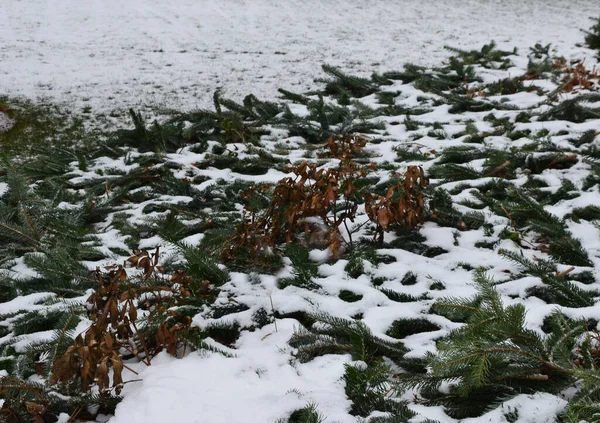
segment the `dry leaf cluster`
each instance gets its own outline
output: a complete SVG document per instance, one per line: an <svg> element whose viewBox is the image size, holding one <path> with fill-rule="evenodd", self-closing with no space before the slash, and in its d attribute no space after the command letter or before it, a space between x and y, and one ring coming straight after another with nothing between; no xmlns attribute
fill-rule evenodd
<svg viewBox="0 0 600 423"><path fill-rule="evenodd" d="M83 391L87 391L93 383L97 384L101 396L113 391L119 395L123 384L122 373L125 366L123 362L124 353L136 357L148 365L156 354L164 349L176 357L181 348L186 349L185 334L198 329L191 326L191 319L174 310L189 296L210 296L210 281L203 281L192 290L193 279L182 270L177 270L168 277L163 274L164 269L158 265L159 253L158 247L152 254L145 250L137 251L127 260L126 265L142 271L140 277L130 276L123 265L113 266L104 270L97 269L90 274L97 282L97 289L88 299L88 316L93 323L86 331L76 337L74 342L54 364L50 380L51 384L78 381ZM138 329L138 310L142 310L146 322L160 322L152 333ZM109 375L112 368L112 384Z"/></svg>
<svg viewBox="0 0 600 423"><path fill-rule="evenodd" d="M600 70L595 66L590 69L586 66L584 62L571 63L567 63L564 58L556 59L555 58L554 67L563 74L563 83L561 87L563 92L571 92L579 90L577 89L594 90L600 83Z"/></svg>
<svg viewBox="0 0 600 423"><path fill-rule="evenodd" d="M385 196L374 194L368 192L364 193L365 203L365 209L370 220L376 223L377 227L375 236L378 240L383 241L383 234L394 224L399 224L409 228L413 228L424 222L425 215L423 189L428 183L422 167L414 166L409 166L404 174L395 173L396 183L388 188Z"/></svg>
<svg viewBox="0 0 600 423"><path fill-rule="evenodd" d="M358 181L377 169L374 164L359 164L354 157L363 151L367 140L358 136L330 137L326 144L328 155L339 161L336 167L319 166L305 161L288 167L293 176L281 179L274 188L272 201L267 210L260 214L255 210L247 207L245 221L239 226L224 254L224 260L232 260L244 251L251 257L270 253L278 244L293 242L302 233L309 245L329 247L332 259L338 258L345 252L345 241L340 229L343 225L352 243L352 232L347 225L355 220L359 204L364 200L369 219L377 225L377 237L382 238L383 231L387 230L395 223L413 228L424 221L424 200L420 190L427 184L422 167L410 166L404 175L396 173L397 184L389 188L386 196L373 195L359 188ZM252 196L257 190L268 191L267 185L253 188L246 193L247 198Z"/></svg>

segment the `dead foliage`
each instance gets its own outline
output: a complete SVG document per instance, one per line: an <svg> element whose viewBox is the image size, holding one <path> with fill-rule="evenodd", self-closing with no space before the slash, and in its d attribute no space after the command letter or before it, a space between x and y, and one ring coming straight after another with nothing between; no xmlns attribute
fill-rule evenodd
<svg viewBox="0 0 600 423"><path fill-rule="evenodd" d="M468 82L465 80L463 84L463 90L464 88L466 98L471 99L479 97L486 97L486 93L483 87L480 87L474 86L470 88Z"/></svg>
<svg viewBox="0 0 600 423"><path fill-rule="evenodd" d="M556 69L563 74L562 80L561 91L566 92L572 92L581 89L594 90L600 83L600 70L595 66L590 69L586 66L585 62L567 63L566 59L562 58L556 58L554 64Z"/></svg>
<svg viewBox="0 0 600 423"><path fill-rule="evenodd" d="M358 181L377 169L373 163L360 164L354 158L366 146L366 139L358 136L330 137L326 143L327 155L337 161L337 166L320 166L305 161L286 168L293 176L281 179L275 186L271 203L267 210L260 214L254 209L245 207L245 221L238 227L222 257L226 260L232 260L241 255L245 254L252 258L271 253L278 244L293 242L300 234L308 244L329 248L331 259L339 258L346 249L346 242L339 228L344 227L351 245L353 231L348 225L354 223L361 200L367 200L368 217L378 226L378 233L397 223L412 228L423 221L423 196L418 192L426 183L422 168L410 166L405 176L396 173L399 182L388 190L389 195L383 197L372 195L359 187ZM248 199L258 190L269 191L268 186L254 187L245 194Z"/></svg>
<svg viewBox="0 0 600 423"><path fill-rule="evenodd" d="M148 365L156 354L164 349L176 357L183 346L184 353L187 346L186 335L199 329L191 327L192 319L172 309L183 304L188 297L199 297L210 299L210 281L197 283L182 270L176 271L169 276L163 274L163 268L158 265L159 253L158 247L154 253L143 250L137 251L126 261L126 265L137 270L138 276L128 274L126 267L122 265L112 266L102 270L98 268L89 275L97 281L97 289L87 300L88 317L93 322L86 331L75 338L74 342L54 364L50 380L50 384L78 382L82 391L87 391L95 382L102 396L113 391L118 395L123 387L124 354L134 356ZM141 332L138 327L139 312L143 313L147 323ZM152 331L147 330L154 322L155 326ZM108 374L112 368L112 382Z"/></svg>
<svg viewBox="0 0 600 423"><path fill-rule="evenodd" d="M409 166L404 174L399 173L395 173L396 183L388 188L385 196L374 194L368 192L364 193L366 213L371 221L376 223L377 227L375 237L379 242L383 242L384 231L386 231L393 225L397 224L409 228L413 228L424 222L425 213L424 204L424 197L422 191L428 182L422 167L414 166Z"/></svg>

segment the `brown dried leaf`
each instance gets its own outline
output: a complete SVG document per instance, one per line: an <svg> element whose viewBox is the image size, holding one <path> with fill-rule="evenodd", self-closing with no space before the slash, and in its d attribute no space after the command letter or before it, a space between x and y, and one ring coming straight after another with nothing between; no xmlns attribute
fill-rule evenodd
<svg viewBox="0 0 600 423"><path fill-rule="evenodd" d="M26 410L29 415L34 416L43 414L45 410L45 406L42 405L35 402L30 401L26 401L28 402L25 402Z"/></svg>
<svg viewBox="0 0 600 423"><path fill-rule="evenodd" d="M381 226L383 229L387 229L388 226L390 221L390 214L389 210L385 208L382 208L377 211L377 218L378 222Z"/></svg>
<svg viewBox="0 0 600 423"><path fill-rule="evenodd" d="M124 367L123 363L120 358L116 357L111 357L111 363L113 370L113 387L115 387L115 393L120 394L123 385L122 372Z"/></svg>
<svg viewBox="0 0 600 423"><path fill-rule="evenodd" d="M107 366L108 357L101 360L96 369L95 378L99 388L100 392L104 392L109 389L109 385L108 364Z"/></svg>
<svg viewBox="0 0 600 423"><path fill-rule="evenodd" d="M129 300L128 303L128 309L129 313L128 314L130 322L135 323L137 320L137 312L136 308L133 303L133 301Z"/></svg>

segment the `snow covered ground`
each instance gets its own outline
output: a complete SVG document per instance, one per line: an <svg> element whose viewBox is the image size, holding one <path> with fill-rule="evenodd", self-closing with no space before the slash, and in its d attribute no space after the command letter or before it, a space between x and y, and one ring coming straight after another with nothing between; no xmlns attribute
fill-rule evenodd
<svg viewBox="0 0 600 423"><path fill-rule="evenodd" d="M538 42L553 44L567 57L577 52L573 45L582 40L580 29L592 26L589 19L600 13L598 0L514 0L492 1L468 0L348 0L334 1L312 0L90 0L7 0L0 7L0 95L22 95L66 104L76 112L87 108L96 113L131 107L140 108L146 105L160 105L179 108L205 107L211 104L213 91L221 87L225 96L238 99L250 93L267 100L277 97L277 88L303 91L314 87L313 79L322 75L320 65L325 63L340 67L346 71L365 74L398 69L407 61L425 65L436 65L449 56L443 45L473 49L493 39L502 47L526 49Z"/></svg>
<svg viewBox="0 0 600 423"><path fill-rule="evenodd" d="M503 48L517 47L524 52L536 43L552 43L560 55L593 57L582 47L575 47L583 38L580 29L590 27L589 18L600 14L598 0L574 0L566 8L565 1L485 1L465 0L411 1L223 0L73 1L9 0L0 7L0 95L18 95L65 104L77 112L90 107L94 114L123 108L161 105L178 108L210 107L214 90L222 88L224 95L238 100L251 92L264 100L276 98L279 87L298 92L313 89L323 63L341 67L346 72L365 74L401 68L404 62L435 66L450 55L443 45L476 49L493 39ZM529 311L526 326L539 331L545 317L557 307L525 292L539 280L520 276L520 268L498 255L499 248L522 251L512 240L500 237L511 221L485 208L485 218L492 228L458 232L455 228L427 222L421 230L425 246L446 250L432 258L398 248L380 251L394 261L369 267L356 279L345 272L346 259L329 265L323 257L312 256L319 265L318 292L292 286L280 289L276 279L290 276L293 267L287 262L280 275L250 275L233 271L217 302L228 303L233 298L249 308L221 319L250 327L253 313L261 309L289 313L297 311L318 312L349 319L360 315L375 335L388 339L386 331L395 320L427 316L441 330L410 335L403 340L413 357L435 349L435 340L457 326L452 321L426 312L437 297L473 295L472 268L484 264L501 284L499 290L505 303L523 303ZM232 350L236 357L192 353L179 361L163 352L147 367L140 363L129 364L139 373L126 375L129 380L111 423L164 422L274 422L308 403L316 403L329 422L352 423L358 420L348 412L351 404L343 388L344 365L352 362L350 355L324 355L304 364L297 361L288 342L299 326L299 321L287 318L242 334ZM382 166L397 157L399 147L416 147L416 152L434 159L423 164L428 172L445 148L458 145L502 151L510 146L523 147L531 139L492 135L492 125L484 119L489 111L452 114L445 102L432 106L436 96L420 91L409 83L398 82L384 89L395 94L394 105L412 107L424 102L433 109L417 118L421 128L409 130L403 115L380 117L385 127L380 142L369 147L373 160ZM194 164L210 157L208 152L196 153L187 147L179 152L162 156L156 168L170 168L176 178L199 177L193 193L200 197L217 179L274 182L284 175L273 168L266 175L252 176L212 167L198 168ZM547 184L546 191L555 193L568 177L579 197L546 208L560 218L577 207L598 204L598 187L583 188L590 167L578 156L576 165L568 169L546 169L537 179ZM552 146L570 151L569 139L599 127L598 119L582 123L517 121L518 110L495 111L515 125L515 131L531 131L531 138L546 130ZM95 159L84 172L76 161L70 164L70 182L108 181L101 195L110 196L109 183L121 170L125 175L139 168L142 156L133 151L125 157ZM559 396L539 393L515 397L504 405L520 410L519 423L554 421L567 402ZM575 271L590 270L597 281L600 271L600 229L590 222L570 223L569 230L583 242L594 266L579 266ZM304 157L304 143L275 129L261 140L261 149L282 159ZM117 207L135 225L141 226L149 216L142 213L144 206L187 203L192 197L162 196ZM97 235L113 263L125 259L110 252L107 246L125 246L126 236L114 228L113 213L99 226ZM545 99L534 92L502 96L508 101L539 116L547 107L533 107ZM0 304L0 315L24 309L38 310L39 293ZM480 69L489 81L515 76L527 66L526 54L513 58L516 67L501 71ZM414 422L429 418L454 423L440 408L410 404L419 413ZM450 191L461 183L469 188L453 196L456 202L469 200L481 181L463 180L441 185ZM560 308L573 316L600 317L597 307ZM502 407L469 422L507 422ZM400 304L384 295L381 288L421 299ZM487 134L483 143L470 142L465 132L474 120L476 134ZM163 242L158 236L142 239L137 248L151 248ZM530 175L519 168L511 184L523 187ZM346 288L362 297L351 304L339 297ZM197 315L193 322L200 327L214 322L210 316ZM244 158L247 144L231 144L240 159ZM26 276L27 269L20 258L12 270ZM371 95L360 100L367 105L377 106L377 96ZM415 282L405 285L401 278L414 271ZM397 158L398 168L416 161ZM542 253L526 250L529 257L548 257ZM281 144L290 150L288 155L280 158ZM371 283L376 277L384 281L380 288ZM470 163L480 171L483 159ZM196 234L187 240L198 242L202 235ZM494 240L491 248L476 245ZM442 291L431 288L443 280ZM597 286L576 284L583 290ZM434 129L441 124L442 138ZM0 199L5 188L0 182Z"/></svg>

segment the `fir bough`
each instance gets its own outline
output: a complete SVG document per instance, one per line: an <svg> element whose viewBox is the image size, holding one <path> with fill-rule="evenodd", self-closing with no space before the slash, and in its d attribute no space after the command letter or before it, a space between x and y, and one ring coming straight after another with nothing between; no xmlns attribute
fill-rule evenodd
<svg viewBox="0 0 600 423"><path fill-rule="evenodd" d="M392 398L388 395L392 390L390 380L390 368L382 362L378 361L369 365L360 362L352 365L346 365L344 377L346 395L352 402L350 413L356 416L368 417L374 411L386 412L390 414L382 422L408 422L410 418L414 417L415 413L408 409L406 401L401 401Z"/></svg>
<svg viewBox="0 0 600 423"><path fill-rule="evenodd" d="M522 255L513 251L499 250L500 254L509 260L519 265L526 270L528 274L536 276L540 278L544 285L535 287L533 290L529 290L529 294L540 296L549 303L555 303L563 306L576 308L581 307L589 307L594 305L596 293L592 291L586 291L578 287L556 271L556 267L552 262L545 260L539 260L535 261L527 259Z"/></svg>
<svg viewBox="0 0 600 423"><path fill-rule="evenodd" d="M324 423L326 419L318 410L317 404L313 403L309 403L304 407L293 412L288 419L280 419L275 423Z"/></svg>
<svg viewBox="0 0 600 423"><path fill-rule="evenodd" d="M600 58L600 18L595 19L596 23L591 27L589 31L585 31L586 35L585 38L585 42L588 47L595 50L598 50L598 54Z"/></svg>
<svg viewBox="0 0 600 423"><path fill-rule="evenodd" d="M596 376L598 371L596 362L591 359L597 347L590 340L585 320L570 320L558 312L553 313L550 320L552 328L551 335L545 336L525 326L526 309L520 304L505 306L491 281L480 268L475 274L475 281L478 291L477 297L470 299L440 299L434 305L434 309L449 310L460 313L466 320L466 324L454 330L437 345L437 352L427 354L426 359L430 372L426 374L399 374L398 390L418 389L428 403L446 405L450 415L457 418L478 416L499 402L521 393L530 393L540 391L556 393L581 381L586 388L579 390L585 399L600 386L600 380ZM441 386L449 382L449 389L442 391Z"/></svg>
<svg viewBox="0 0 600 423"><path fill-rule="evenodd" d="M298 349L296 355L300 362L307 362L318 356L329 354L351 354L354 360L359 360L369 363L376 358L384 356L395 361L400 361L407 350L401 342L390 342L373 335L369 328L361 321L354 321L321 314L312 317L317 321L310 329L302 328L296 332L290 341L290 345Z"/></svg>

